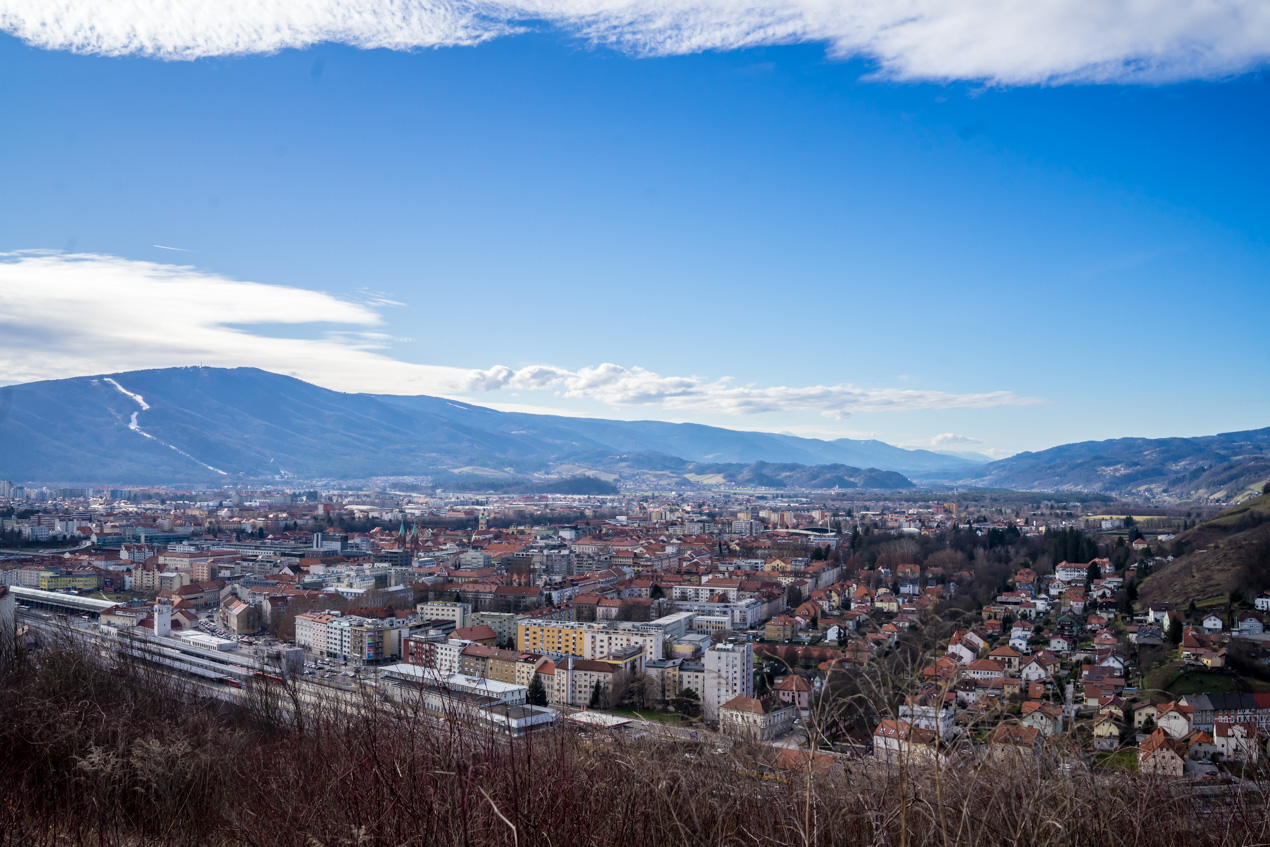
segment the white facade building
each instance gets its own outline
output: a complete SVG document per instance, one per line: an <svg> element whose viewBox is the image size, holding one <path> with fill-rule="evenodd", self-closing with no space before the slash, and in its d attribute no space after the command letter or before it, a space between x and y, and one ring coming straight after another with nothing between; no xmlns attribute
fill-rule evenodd
<svg viewBox="0 0 1270 847"><path fill-rule="evenodd" d="M468 618L472 613L472 609L469 604L452 601L434 601L417 604L417 615L424 621L437 620L453 621L456 629L467 627Z"/></svg>
<svg viewBox="0 0 1270 847"><path fill-rule="evenodd" d="M714 646L705 652L703 659L704 669L704 689L702 693L702 705L705 717L709 720L717 718L719 709L735 697L753 697L754 662L752 645L748 643L728 642Z"/></svg>

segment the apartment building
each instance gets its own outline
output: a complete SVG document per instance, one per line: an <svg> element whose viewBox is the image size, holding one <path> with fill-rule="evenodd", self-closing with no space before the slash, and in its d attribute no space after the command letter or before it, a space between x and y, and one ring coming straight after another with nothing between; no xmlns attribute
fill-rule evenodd
<svg viewBox="0 0 1270 847"><path fill-rule="evenodd" d="M758 625L764 618L763 603L756 599L743 599L732 602L701 602L685 600L674 602L674 608L681 613L689 613L694 615L727 616L733 630L750 629Z"/></svg>
<svg viewBox="0 0 1270 847"><path fill-rule="evenodd" d="M615 674L619 671L612 664L569 656L556 663L546 663L540 670L548 696L549 702L555 705L565 705L581 708L589 705L598 685L600 705L608 705L608 696L612 690Z"/></svg>
<svg viewBox="0 0 1270 847"><path fill-rule="evenodd" d="M766 701L746 696L738 696L723 704L718 711L718 720L721 731L732 735L760 740L769 740L787 732L792 728L797 712L795 708L776 701Z"/></svg>
<svg viewBox="0 0 1270 847"><path fill-rule="evenodd" d="M401 658L403 641L409 636L411 622L394 618L383 620L327 613L309 612L297 616L295 640L297 645L324 658L353 662L357 664L376 664Z"/></svg>
<svg viewBox="0 0 1270 847"><path fill-rule="evenodd" d="M517 642L517 613L508 612L473 611L468 617L466 626L488 626L496 633L496 645L507 647L514 647Z"/></svg>
<svg viewBox="0 0 1270 847"><path fill-rule="evenodd" d="M753 646L748 643L727 642L713 646L705 652L703 659L704 681L703 690L698 691L701 699L704 716L710 721L718 717L720 707L737 697L751 698L754 693L754 669Z"/></svg>
<svg viewBox="0 0 1270 847"><path fill-rule="evenodd" d="M470 604L453 601L446 601L436 600L417 604L416 610L420 620L437 620L452 621L455 629L460 629L469 625L468 619L472 614L472 608Z"/></svg>
<svg viewBox="0 0 1270 847"><path fill-rule="evenodd" d="M489 659L497 652L499 648L473 642L468 644L459 652L459 673L471 677L484 678L489 676Z"/></svg>
<svg viewBox="0 0 1270 847"><path fill-rule="evenodd" d="M329 624L336 620L336 615L327 613L309 612L295 616L295 641L296 645L310 652L325 658L329 658L327 647L327 628Z"/></svg>
<svg viewBox="0 0 1270 847"><path fill-rule="evenodd" d="M433 640L416 637L408 637L403 640L403 659L407 663L426 668L431 668L442 674L459 673L461 652L470 642L455 639Z"/></svg>
<svg viewBox="0 0 1270 847"><path fill-rule="evenodd" d="M77 569L53 568L40 571L37 586L40 590L50 591L67 590L95 590L101 586L101 576L96 570L89 568Z"/></svg>
<svg viewBox="0 0 1270 847"><path fill-rule="evenodd" d="M517 658L514 670L514 684L528 687L539 669L548 662L547 658L541 654L531 653L517 653Z"/></svg>
<svg viewBox="0 0 1270 847"><path fill-rule="evenodd" d="M553 654L579 656L585 656L585 624L558 621L534 620L519 620L517 627L517 649L526 652L543 652Z"/></svg>

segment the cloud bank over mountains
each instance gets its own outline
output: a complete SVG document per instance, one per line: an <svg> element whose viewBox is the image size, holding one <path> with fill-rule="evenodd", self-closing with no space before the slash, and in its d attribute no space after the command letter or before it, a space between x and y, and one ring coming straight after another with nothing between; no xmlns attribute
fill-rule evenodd
<svg viewBox="0 0 1270 847"><path fill-rule="evenodd" d="M567 398L591 398L615 407L657 405L669 410L717 414L746 415L783 411L813 412L832 419L843 419L856 412L871 412L986 408L1009 405L1028 405L1038 402L1006 391L960 394L938 391L889 388L869 389L847 384L809 386L805 387L736 385L729 376L711 381L700 377L663 376L647 370L607 363L574 371L548 366L534 365L515 370L503 365L473 373L467 385L470 390L494 390L504 388L555 391Z"/></svg>
<svg viewBox="0 0 1270 847"><path fill-rule="evenodd" d="M397 305L381 295L365 291L366 302L352 302L307 289L237 280L188 266L132 260L108 255L28 251L0 254L0 384L183 365L250 366L294 376L338 391L455 396L486 402L506 391L593 401L611 407L654 407L673 412L739 416L773 412L812 412L834 420L859 412L984 408L1038 402L1006 391L961 394L930 390L858 387L853 385L775 386L737 385L728 377L664 376L642 368L606 363L572 370L551 365L478 369L419 364L397 359L387 351L394 340L384 329L380 309ZM285 327L284 338L274 328Z"/></svg>
<svg viewBox="0 0 1270 847"><path fill-rule="evenodd" d="M663 56L791 43L821 43L836 58L864 58L876 63L882 76L905 80L973 80L1001 84L1038 84L1072 82L1160 82L1223 76L1257 67L1270 58L1270 5L1262 0L970 0L961 3L948 0L128 0L0 0L0 29L40 48L113 56L134 55L170 59L259 54L327 42L395 50L470 45L531 30L557 30L591 44L608 46L639 56Z"/></svg>

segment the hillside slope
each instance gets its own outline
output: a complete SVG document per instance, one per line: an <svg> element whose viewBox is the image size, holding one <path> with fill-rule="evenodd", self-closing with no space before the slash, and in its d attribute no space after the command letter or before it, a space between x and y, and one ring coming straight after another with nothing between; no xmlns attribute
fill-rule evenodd
<svg viewBox="0 0 1270 847"><path fill-rule="evenodd" d="M11 387L7 416L0 423L0 477L27 480L160 482L214 480L227 477L332 477L424 473L431 469L486 463L526 470L539 467L556 455L606 447L546 428L535 436L509 436L425 410L406 410L365 395L342 394L283 376L252 369L183 368L146 371L36 383Z"/></svg>
<svg viewBox="0 0 1270 847"><path fill-rule="evenodd" d="M1179 535L1176 540L1185 548L1185 553L1157 570L1141 584L1139 593L1140 603L1171 602L1183 607L1193 600L1199 603L1211 598L1224 598L1237 588L1256 594L1270 588L1270 495L1262 495L1224 512Z"/></svg>
<svg viewBox="0 0 1270 847"><path fill-rule="evenodd" d="M1191 500L1232 501L1255 494L1270 476L1270 428L1191 438L1129 438L1068 444L1037 452L1027 452L972 469L961 475L926 475L933 478L987 487L1051 491L1074 490L1105 493L1134 498L1164 497Z"/></svg>

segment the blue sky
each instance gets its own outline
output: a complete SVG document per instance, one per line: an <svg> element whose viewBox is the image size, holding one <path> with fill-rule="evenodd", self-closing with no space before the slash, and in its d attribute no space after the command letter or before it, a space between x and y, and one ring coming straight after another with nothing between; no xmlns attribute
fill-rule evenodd
<svg viewBox="0 0 1270 847"><path fill-rule="evenodd" d="M261 366L345 390L440 393L490 405L622 418L655 418L1002 454L1092 438L1202 434L1270 425L1269 292L1270 80L1254 68L1185 70L1149 82L951 79L892 72L885 56L845 55L821 42L646 56L589 43L573 33L543 28L470 46L392 51L333 44L180 62L140 55L82 55L0 35L0 153L9 165L0 176L0 382L196 362Z"/></svg>

